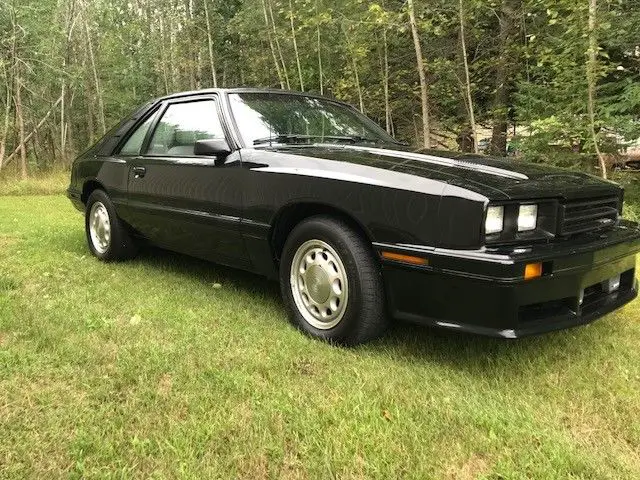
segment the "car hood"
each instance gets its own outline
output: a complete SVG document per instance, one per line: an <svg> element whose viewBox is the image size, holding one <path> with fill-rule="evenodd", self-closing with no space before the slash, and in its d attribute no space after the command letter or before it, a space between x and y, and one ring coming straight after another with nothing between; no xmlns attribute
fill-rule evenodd
<svg viewBox="0 0 640 480"><path fill-rule="evenodd" d="M492 200L499 200L541 198L554 198L575 199L619 194L621 188L613 183L594 176L539 164L533 164L514 159L507 159L442 151L417 151L402 147L394 148L375 148L366 146L317 144L315 145L288 145L275 147L271 149L298 155L347 163L437 180L481 194Z"/></svg>

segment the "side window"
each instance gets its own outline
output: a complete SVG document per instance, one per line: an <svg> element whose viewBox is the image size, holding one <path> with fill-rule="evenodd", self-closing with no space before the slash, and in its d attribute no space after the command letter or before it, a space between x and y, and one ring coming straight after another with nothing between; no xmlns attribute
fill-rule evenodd
<svg viewBox="0 0 640 480"><path fill-rule="evenodd" d="M137 128L122 147L119 153L120 155L129 156L135 156L139 155L145 137L157 113L154 113Z"/></svg>
<svg viewBox="0 0 640 480"><path fill-rule="evenodd" d="M203 139L224 138L223 130L219 119L214 99L173 104L168 107L153 133L147 153L153 155L176 156L193 156L195 141Z"/></svg>

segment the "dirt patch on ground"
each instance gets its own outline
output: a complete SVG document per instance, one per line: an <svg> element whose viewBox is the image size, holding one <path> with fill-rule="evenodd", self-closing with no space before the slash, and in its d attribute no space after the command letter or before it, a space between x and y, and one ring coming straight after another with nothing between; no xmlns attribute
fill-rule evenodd
<svg viewBox="0 0 640 480"><path fill-rule="evenodd" d="M0 252L4 251L5 249L14 245L18 242L18 238L14 236L4 234L0 234Z"/></svg>
<svg viewBox="0 0 640 480"><path fill-rule="evenodd" d="M488 472L490 465L485 457L478 455L473 455L462 464L456 467L452 467L447 473L446 478L449 480L475 480Z"/></svg>
<svg viewBox="0 0 640 480"><path fill-rule="evenodd" d="M165 372L161 377L158 383L157 390L158 395L165 398L169 396L172 390L173 386L173 381L171 375Z"/></svg>

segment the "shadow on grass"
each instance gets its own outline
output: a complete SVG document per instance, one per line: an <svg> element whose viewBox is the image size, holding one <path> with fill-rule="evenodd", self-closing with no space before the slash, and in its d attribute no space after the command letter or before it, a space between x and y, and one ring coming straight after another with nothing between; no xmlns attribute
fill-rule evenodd
<svg viewBox="0 0 640 480"><path fill-rule="evenodd" d="M583 327L518 339L502 339L475 335L435 328L396 322L385 337L365 347L369 349L382 348L393 352L393 356L410 362L419 359L440 363L476 374L480 374L499 369L504 376L517 376L537 365L552 368L554 364L562 364L588 354L597 340L590 330Z"/></svg>
<svg viewBox="0 0 640 480"><path fill-rule="evenodd" d="M202 281L209 283L233 284L238 289L249 293L263 291L274 296L274 299L281 303L278 284L259 275L236 269L186 255L154 247L147 247L143 247L134 261L158 268L163 271L168 271L177 276L196 277Z"/></svg>
<svg viewBox="0 0 640 480"><path fill-rule="evenodd" d="M561 363L567 359L587 355L598 339L593 329L606 327L584 327L551 333L540 336L509 340L485 337L392 321L391 329L380 339L358 348L363 355L385 355L409 362L418 361L439 363L477 375L485 373L492 365L513 377L524 371L530 371L532 364L552 367L552 363ZM166 272L209 283L230 284L243 293L260 296L262 300L284 310L278 284L261 276L173 252L152 247L144 247L132 264L138 263L158 270L159 274ZM62 249L81 255L88 255L82 234L76 231L57 239Z"/></svg>
<svg viewBox="0 0 640 480"><path fill-rule="evenodd" d="M589 330L582 328L550 333L542 336L511 340L491 338L414 325L401 322L392 322L392 326L384 337L357 349L367 355L390 354L397 359L401 359L443 363L455 368L478 374L486 370L488 365L507 368L516 375L523 370L518 366L544 361L546 366L556 358L560 360L586 354L596 340ZM251 294L261 294L265 302L272 302L279 308L285 309L280 297L279 285L260 276L169 251L153 248L144 248L135 261L190 278L195 277L205 282L231 284L238 290Z"/></svg>

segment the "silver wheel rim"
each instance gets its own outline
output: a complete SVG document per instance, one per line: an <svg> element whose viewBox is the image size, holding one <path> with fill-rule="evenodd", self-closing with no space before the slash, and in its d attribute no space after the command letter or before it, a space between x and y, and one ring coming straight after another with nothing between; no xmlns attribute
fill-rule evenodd
<svg viewBox="0 0 640 480"><path fill-rule="evenodd" d="M103 203L98 201L92 205L89 216L89 227L92 244L95 249L98 253L103 254L107 251L110 245L111 237L111 231L109 215L107 210Z"/></svg>
<svg viewBox="0 0 640 480"><path fill-rule="evenodd" d="M339 255L330 245L320 240L315 239L304 242L297 250L291 263L290 277L290 286L298 310L309 324L317 329L326 330L335 327L342 319L346 309L348 298L348 282L345 267Z"/></svg>

